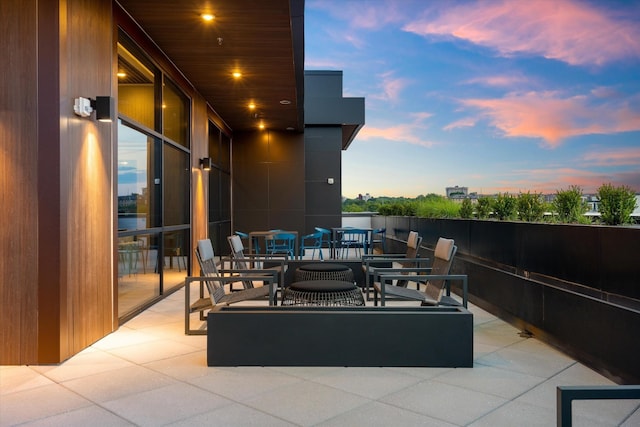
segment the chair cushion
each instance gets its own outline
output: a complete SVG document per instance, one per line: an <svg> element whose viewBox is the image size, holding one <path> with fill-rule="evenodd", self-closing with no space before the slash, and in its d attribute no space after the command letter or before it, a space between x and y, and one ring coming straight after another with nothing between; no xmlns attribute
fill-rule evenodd
<svg viewBox="0 0 640 427"><path fill-rule="evenodd" d="M208 239L204 239L202 240L198 240L198 249L200 256L203 261L209 260L214 258L214 251L210 240Z"/></svg>
<svg viewBox="0 0 640 427"><path fill-rule="evenodd" d="M418 237L418 233L413 231L411 232L410 232L408 237L407 244L408 247L415 249L417 248Z"/></svg>
<svg viewBox="0 0 640 427"><path fill-rule="evenodd" d="M454 244L454 239L439 238L439 239L436 245L434 256L441 259L448 261L450 260L453 252Z"/></svg>
<svg viewBox="0 0 640 427"><path fill-rule="evenodd" d="M229 237L229 241L232 247L233 252L236 253L243 251L244 248L240 237L236 235L234 235Z"/></svg>

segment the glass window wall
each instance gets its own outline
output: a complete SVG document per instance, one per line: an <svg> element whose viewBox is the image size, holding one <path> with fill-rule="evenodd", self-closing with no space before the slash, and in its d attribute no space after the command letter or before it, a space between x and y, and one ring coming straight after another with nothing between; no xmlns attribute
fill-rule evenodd
<svg viewBox="0 0 640 427"><path fill-rule="evenodd" d="M118 107L119 111L118 132L118 301L119 319L125 320L181 284L190 271L190 181L191 177L189 144L190 100L156 68L153 63L121 32L118 47Z"/></svg>

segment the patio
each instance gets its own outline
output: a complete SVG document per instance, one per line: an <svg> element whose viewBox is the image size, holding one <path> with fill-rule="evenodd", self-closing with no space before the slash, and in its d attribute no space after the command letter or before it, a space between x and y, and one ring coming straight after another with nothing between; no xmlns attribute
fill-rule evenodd
<svg viewBox="0 0 640 427"><path fill-rule="evenodd" d="M116 331L60 365L52 366L0 366L1 411L0 425L150 425L206 425L331 426L378 425L410 426L548 426L556 424L556 385L614 385L611 381L534 338L521 337L517 329L472 305L470 309L474 314L474 368L411 368L259 367L211 368L206 365L206 336L185 336L184 331L184 290L183 288L123 325ZM574 426L640 426L640 401L582 401L574 403Z"/></svg>

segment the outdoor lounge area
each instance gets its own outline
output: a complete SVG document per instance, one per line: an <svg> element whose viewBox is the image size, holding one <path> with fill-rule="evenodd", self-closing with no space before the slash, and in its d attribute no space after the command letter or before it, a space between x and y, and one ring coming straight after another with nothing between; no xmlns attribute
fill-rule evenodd
<svg viewBox="0 0 640 427"><path fill-rule="evenodd" d="M474 341L473 368L285 367L206 367L206 337L184 335L184 287L125 324L116 331L60 365L48 366L0 366L0 425L113 425L338 426L550 426L556 424L556 387L566 385L614 385L611 381L536 339L520 335L520 331L472 304ZM573 405L573 426L637 426L640 422L640 402L636 400L611 400L607 401L576 401ZM243 303L249 306L265 305L263 300ZM387 305L416 305L411 302L391 302ZM264 334L278 334L277 330L264 330Z"/></svg>

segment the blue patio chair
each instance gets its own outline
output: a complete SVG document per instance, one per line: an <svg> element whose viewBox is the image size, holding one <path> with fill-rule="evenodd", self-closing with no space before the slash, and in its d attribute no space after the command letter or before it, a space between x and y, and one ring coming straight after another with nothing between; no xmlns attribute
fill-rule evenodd
<svg viewBox="0 0 640 427"><path fill-rule="evenodd" d="M323 238L323 233L316 231L316 232L301 237L300 248L300 257L303 257L307 248L312 250L312 260L315 256L315 251L318 250L320 259L323 260L322 248Z"/></svg>
<svg viewBox="0 0 640 427"><path fill-rule="evenodd" d="M349 250L354 249L357 258L362 257L362 253L367 253L368 249L368 231L360 229L354 228L342 232L342 237L339 243L340 253L340 258L345 258L349 256Z"/></svg>
<svg viewBox="0 0 640 427"><path fill-rule="evenodd" d="M332 232L331 230L319 227L315 227L316 232L318 232L322 234L321 242L321 246L325 248L325 240L326 242L326 247L330 248L329 249L332 254L335 247L335 242L332 241Z"/></svg>
<svg viewBox="0 0 640 427"><path fill-rule="evenodd" d="M271 255L278 254L286 254L293 259L295 256L295 247L296 235L292 233L274 233L267 241L267 253Z"/></svg>
<svg viewBox="0 0 640 427"><path fill-rule="evenodd" d="M375 245L375 244L379 243L384 254L386 251L386 228L379 228L372 231L371 251L372 253Z"/></svg>

